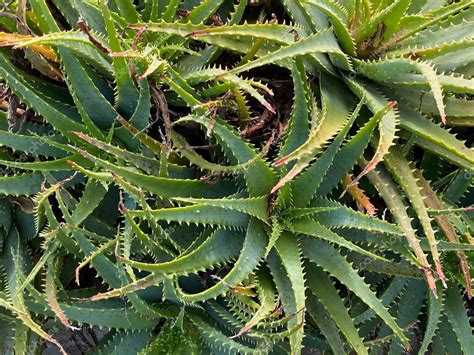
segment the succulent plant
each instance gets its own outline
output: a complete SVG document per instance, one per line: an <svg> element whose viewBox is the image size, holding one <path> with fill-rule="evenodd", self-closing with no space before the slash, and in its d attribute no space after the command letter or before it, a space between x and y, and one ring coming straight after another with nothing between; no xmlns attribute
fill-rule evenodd
<svg viewBox="0 0 474 355"><path fill-rule="evenodd" d="M461 139L472 124L472 1L281 1L294 24L286 24L250 14L247 1L206 0L197 2L115 1L38 0L15 3L16 13L0 17L4 31L0 38L0 77L8 89L6 111L0 111L0 163L4 168L0 183L0 252L5 279L0 285L0 325L7 330L0 337L0 349L16 353L40 351L44 340L55 345L64 354L67 350L56 335L64 329L84 326L95 336L106 330L91 351L106 353L301 353L303 348L338 353L399 353L411 348L414 329L422 335L419 352L473 353L472 331L463 299L471 297L473 151ZM293 103L287 118L273 95L271 80L253 69L270 66L293 81Z"/></svg>

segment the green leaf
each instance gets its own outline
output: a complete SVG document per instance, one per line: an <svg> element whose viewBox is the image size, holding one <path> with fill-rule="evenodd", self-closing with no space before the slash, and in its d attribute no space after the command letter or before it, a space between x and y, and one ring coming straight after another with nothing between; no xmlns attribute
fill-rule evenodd
<svg viewBox="0 0 474 355"><path fill-rule="evenodd" d="M350 69L350 65L347 58L339 47L333 34L330 30L324 30L320 32L304 38L294 43L279 49L269 54L235 68L229 71L230 74L236 74L269 64L275 64L275 63L286 66L288 65L287 60L298 56L307 55L313 53L328 53L333 55L337 60L339 65L344 69Z"/></svg>
<svg viewBox="0 0 474 355"><path fill-rule="evenodd" d="M192 294L185 294L181 289L177 288L177 294L182 301L189 302L196 302L210 299L226 292L230 288L235 287L248 277L250 273L254 271L260 262L264 254L266 246L268 242L268 238L261 222L255 219L251 219L248 226L243 246L239 256L233 267L223 279L204 291Z"/></svg>
<svg viewBox="0 0 474 355"><path fill-rule="evenodd" d="M359 354L369 354L357 330L354 325L354 322L349 315L347 309L332 282L327 275L322 269L311 264L305 265L308 287L311 291L318 299L326 310L328 315L333 319L338 327L354 349Z"/></svg>
<svg viewBox="0 0 474 355"><path fill-rule="evenodd" d="M41 188L41 184L44 180L44 176L40 173L36 172L35 173L23 174L22 175L4 176L0 177L0 193L3 194L16 196L21 195L33 195L39 192Z"/></svg>
<svg viewBox="0 0 474 355"><path fill-rule="evenodd" d="M463 1L456 2L446 6L438 7L434 10L427 13L423 14L423 16L406 16L400 21L399 28L402 28L404 31L399 40L400 41L411 36L432 25L438 23L442 20L471 5L470 0L461 0Z"/></svg>
<svg viewBox="0 0 474 355"><path fill-rule="evenodd" d="M64 157L65 152L53 146L48 145L43 141L39 141L38 138L33 135L27 135L9 132L0 130L0 144L4 146L9 147L15 150L20 151L31 154L47 156L52 157ZM48 132L47 137L51 136Z"/></svg>
<svg viewBox="0 0 474 355"><path fill-rule="evenodd" d="M309 314L315 323L322 335L326 339L330 346L334 354L341 355L346 353L344 349L343 341L336 324L328 311L327 311L319 300L313 296L309 296L306 301Z"/></svg>
<svg viewBox="0 0 474 355"><path fill-rule="evenodd" d="M203 205L223 208L224 209L237 211L245 213L251 216L256 217L265 222L268 222L267 197L262 197L246 198L242 198L210 199L202 199L180 198L175 198L174 200L182 202L190 203L198 205Z"/></svg>
<svg viewBox="0 0 474 355"><path fill-rule="evenodd" d="M330 228L347 228L363 230L371 232L377 232L394 235L402 235L402 233L398 226L387 222L380 219L363 214L341 204L335 201L320 198L316 198L307 210L312 215L318 220L318 222ZM304 212L305 208L300 210Z"/></svg>
<svg viewBox="0 0 474 355"><path fill-rule="evenodd" d="M249 145L238 135L234 131L231 127L222 121L217 119L213 123L209 118L202 116L196 116L192 115L181 118L178 122L184 122L189 121L196 122L205 127L212 127L211 133L220 141L227 154L235 158L239 164L244 164L256 158L257 154L253 148ZM263 159L259 159L246 169L244 173L250 196L254 197L261 196L268 194L276 179L274 171L270 169Z"/></svg>
<svg viewBox="0 0 474 355"><path fill-rule="evenodd" d="M125 58L118 57L114 57L113 62L115 73L114 77L116 81L117 89L117 97L116 99L118 112L126 117L131 117L135 109L138 99L138 93L131 77L127 63ZM100 5L108 36L110 49L115 52L120 52L124 49L121 44L109 9L104 0L100 0Z"/></svg>
<svg viewBox="0 0 474 355"><path fill-rule="evenodd" d="M434 337L440 321L441 315L443 308L443 304L444 292L440 291L437 299L432 292L428 292L428 319L426 329L424 335L423 341L420 348L419 353L424 355L428 350L428 348Z"/></svg>
<svg viewBox="0 0 474 355"><path fill-rule="evenodd" d="M113 107L95 85L92 79L83 66L87 64L82 64L69 50L61 49L61 62L64 67L63 72L67 80L68 86L84 122L87 126L88 122L92 121L92 124L102 129L109 128L115 120L117 113ZM102 133L97 133L98 129L94 127L91 133L95 133L100 137Z"/></svg>
<svg viewBox="0 0 474 355"><path fill-rule="evenodd" d="M362 104L360 104L354 114L350 116L350 107L352 98L340 81L331 77L326 74L322 74L320 80L323 105L323 116L315 125L311 131L306 142L291 153L277 160L274 164L278 166L297 160L296 164L293 167L273 188L273 192L279 189L294 178L313 160L315 156L330 139L340 132L341 133L331 151L337 146L341 144L344 138L358 114L358 109L360 109ZM316 172L324 171L324 168L319 171L319 165L326 163L327 157L321 159L319 164L315 163L315 167L309 169L307 174L300 183L296 185L296 199L297 206L303 206L309 202L308 197L312 194L306 194L303 201L301 195L307 188L309 184L308 180L312 182L316 180L315 185L317 186L322 178L322 176L315 177Z"/></svg>
<svg viewBox="0 0 474 355"><path fill-rule="evenodd" d="M439 78L433 66L427 63L415 61L407 59L395 59L385 59L372 62L358 61L354 61L354 68L372 80L380 81L390 86L401 79L398 79L405 74L417 72L424 76L433 94L442 122L445 123L445 119L446 115L444 109L443 96L443 92Z"/></svg>
<svg viewBox="0 0 474 355"><path fill-rule="evenodd" d="M30 3L35 14L42 31L46 32L50 32L59 31L59 27L52 15L46 3L46 1L42 0L32 0Z"/></svg>
<svg viewBox="0 0 474 355"><path fill-rule="evenodd" d="M85 132L85 127L58 110L43 98L36 91L23 77L20 71L13 66L8 60L3 52L0 52L0 72L2 77L13 91L25 102L36 110L37 113L42 115L46 120L49 123L69 139L74 140L74 138L71 133L73 131Z"/></svg>
<svg viewBox="0 0 474 355"><path fill-rule="evenodd" d="M391 102L384 98L375 88L360 80L344 77L349 86L357 96L365 98L371 111L375 114L381 114L383 115L379 123L379 140L376 151L368 164L364 168L362 172L355 180L356 182L363 176L374 169L380 161L381 162L393 144L396 137L396 133L398 121L398 114L395 110L396 106L394 102Z"/></svg>
<svg viewBox="0 0 474 355"><path fill-rule="evenodd" d="M344 257L339 254L337 250L324 241L313 239L305 241L303 252L310 261L321 267L339 280L347 287L351 290L365 303L390 327L398 338L403 342L404 346L409 346L409 342L402 330L398 325L385 307L370 289L369 287L351 266Z"/></svg>
<svg viewBox="0 0 474 355"><path fill-rule="evenodd" d="M220 183L210 184L197 180L176 179L164 178L142 174L127 168L118 166L80 150L81 154L85 155L91 161L107 170L111 171L128 181L133 181L134 185L144 190L162 197L193 197L195 198L206 197L210 198L215 197L220 197L223 193L220 187L224 188L224 192L230 186L224 182Z"/></svg>
<svg viewBox="0 0 474 355"><path fill-rule="evenodd" d="M169 274L174 275L196 273L199 271L208 269L214 266L230 260L236 257L242 245L242 235L239 233L219 230L214 233L200 245L185 255L177 257L171 261L162 263L151 263L139 262L121 258L122 262L140 270L163 274Z"/></svg>
<svg viewBox="0 0 474 355"><path fill-rule="evenodd" d="M209 18L211 14L215 13L224 1L225 0L204 0L193 9L185 19L186 21L194 24L198 24L204 22L208 18Z"/></svg>
<svg viewBox="0 0 474 355"><path fill-rule="evenodd" d="M352 168L356 164L357 160L361 157L369 142L376 126L381 118L381 115L374 115L347 143L338 150L332 159L332 164L325 173L325 177L321 184L317 190L316 195L321 196L326 196L333 189L337 186Z"/></svg>
<svg viewBox="0 0 474 355"><path fill-rule="evenodd" d="M104 336L99 343L99 346L93 350L98 354L123 354L132 353L137 354L145 347L151 336L150 332L147 330L132 331L126 330L118 330L120 331L113 330Z"/></svg>
<svg viewBox="0 0 474 355"><path fill-rule="evenodd" d="M395 301L400 294L406 287L407 282L407 278L401 277L394 277L388 286L384 290L381 296L381 300L384 305L388 307ZM360 314L354 319L354 323L358 325L358 324L366 322L376 316L373 310L369 308ZM432 293L429 294L433 295Z"/></svg>
<svg viewBox="0 0 474 355"><path fill-rule="evenodd" d="M467 354L474 352L474 339L472 336L472 330L463 300L457 285L450 283L446 292L445 311L450 324L451 324L455 334L463 352Z"/></svg>
<svg viewBox="0 0 474 355"><path fill-rule="evenodd" d="M414 135L414 143L425 149L434 153L463 168L470 169L474 163L474 151L466 146L462 141L458 139L447 130L443 128L426 118L416 111L407 107L402 107L400 110L400 126Z"/></svg>
<svg viewBox="0 0 474 355"><path fill-rule="evenodd" d="M325 13L329 17L334 28L336 34L343 50L352 56L356 56L356 50L354 41L348 29L348 22L347 15L339 4L335 2L330 1L316 0L306 0L305 2L309 5L315 7Z"/></svg>
<svg viewBox="0 0 474 355"><path fill-rule="evenodd" d="M121 15L123 16L126 21L130 23L137 22L138 20L138 13L134 5L130 2L126 0L114 0L114 2Z"/></svg>
<svg viewBox="0 0 474 355"><path fill-rule="evenodd" d="M290 336L290 341L291 351L294 353L300 353L302 346L302 341L304 333L304 326L305 292L305 282L301 257L301 253L295 236L284 231L275 243L275 248L281 263L289 279L294 299L294 305L291 305L290 311L294 312L295 316L288 322L289 326L296 327L297 330Z"/></svg>
<svg viewBox="0 0 474 355"><path fill-rule="evenodd" d="M141 355L178 355L180 354L199 355L199 346L190 332L186 330L183 331L169 324L167 324L161 328L160 332L140 354Z"/></svg>
<svg viewBox="0 0 474 355"><path fill-rule="evenodd" d="M393 215L395 220L404 234L409 246L416 255L416 259L408 258L408 260L417 266L421 266L425 274L426 279L432 292L436 292L436 282L431 271L431 268L426 255L420 245L420 241L416 234L416 232L411 224L411 220L406 210L406 207L402 199L400 190L386 172L379 168L368 173L367 177L376 188Z"/></svg>
<svg viewBox="0 0 474 355"><path fill-rule="evenodd" d="M305 206L309 203L322 182L325 175L332 164L336 155L340 148L340 146L348 133L364 102L362 100L355 109L344 127L338 134L334 140L317 161L309 168L305 172L298 176L292 184L292 191L295 206ZM307 191L309 187L311 190Z"/></svg>
<svg viewBox="0 0 474 355"><path fill-rule="evenodd" d="M222 349L227 352L233 354L258 354L259 351L250 347L243 345L232 340L227 336L218 330L203 319L200 315L196 314L190 314L189 317L196 326L196 330L204 342L213 348L218 349Z"/></svg>
<svg viewBox="0 0 474 355"><path fill-rule="evenodd" d="M154 210L147 212L139 210L131 210L129 215L136 217L144 217L149 215L158 221L174 222L199 225L219 226L224 228L239 229L243 229L248 225L249 216L245 213L234 210L204 204L195 204L195 205Z"/></svg>
<svg viewBox="0 0 474 355"><path fill-rule="evenodd" d="M292 76L293 80L294 92L293 106L290 119L283 144L279 151L279 156L284 156L289 154L303 144L308 139L309 131L309 120L310 102L308 80L303 63L301 58L295 58L295 60L291 67Z"/></svg>
<svg viewBox="0 0 474 355"><path fill-rule="evenodd" d="M330 242L343 247L349 250L355 251L363 255L379 260L383 261L387 261L386 259L370 252L358 246L347 240L323 226L317 222L309 218L300 218L302 219L295 220L292 224L292 228L294 232L299 234L308 235Z"/></svg>
<svg viewBox="0 0 474 355"><path fill-rule="evenodd" d="M71 219L75 225L79 225L97 208L104 198L107 192L107 188L106 188L99 182L89 179L84 190L82 197L80 201L76 206L71 216Z"/></svg>
<svg viewBox="0 0 474 355"><path fill-rule="evenodd" d="M429 215L421 194L421 189L418 185L411 168L399 148L393 147L386 159L385 163L395 178L406 193L419 219L429 243L431 252L437 273L443 282L445 277L441 265L439 252L437 248L437 243Z"/></svg>
<svg viewBox="0 0 474 355"><path fill-rule="evenodd" d="M69 163L71 161L85 165L89 165L89 162L79 155L73 155L68 157L49 161L27 162L21 162L6 160L0 160L0 165L3 165L16 168L21 169L36 171L52 171L56 172L63 171L71 171L72 167Z"/></svg>
<svg viewBox="0 0 474 355"><path fill-rule="evenodd" d="M238 337L250 331L254 327L256 326L267 317L271 315L272 311L275 309L276 305L275 298L276 300L276 292L270 276L267 269L262 269L257 272L257 291L260 303L260 305L257 311L247 323L244 326L234 337Z"/></svg>

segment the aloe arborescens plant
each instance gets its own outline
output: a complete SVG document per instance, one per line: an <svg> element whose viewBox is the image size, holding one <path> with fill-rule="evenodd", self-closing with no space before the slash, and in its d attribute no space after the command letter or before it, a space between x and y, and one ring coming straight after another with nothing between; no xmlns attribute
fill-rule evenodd
<svg viewBox="0 0 474 355"><path fill-rule="evenodd" d="M472 333L459 287L471 298L472 219L470 214L473 152L445 126L471 126L472 62L472 5L469 0L443 5L433 1L281 1L294 24L243 20L247 2L205 0L197 4L170 0L165 6L154 1L56 1L32 0L16 2L16 14L2 16L6 32L0 34L0 76L9 89L8 112L0 111L1 164L6 167L0 181L0 242L5 278L0 290L1 324L10 329L0 337L2 346L20 353L39 346L41 338L66 351L56 336L59 330L85 324L94 335L107 330L93 351L158 353L301 353L303 348L339 353L400 352L411 347L410 336L415 328L423 332L420 351L473 353ZM292 76L294 101L287 118L272 114L284 112L272 103L270 86L241 73L272 64ZM266 132L253 145L241 137L254 128ZM251 117L261 111L278 123L265 127ZM228 60L226 53L242 54Z"/></svg>

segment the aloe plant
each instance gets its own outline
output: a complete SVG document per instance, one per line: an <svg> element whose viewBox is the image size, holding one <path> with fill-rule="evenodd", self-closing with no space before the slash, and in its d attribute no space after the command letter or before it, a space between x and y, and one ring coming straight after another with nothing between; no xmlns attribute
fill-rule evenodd
<svg viewBox="0 0 474 355"><path fill-rule="evenodd" d="M400 353L410 348L414 328L423 334L420 351L474 353L471 329L463 298L471 297L473 152L445 126L470 127L472 120L472 2L424 1L282 1L294 24L266 23L262 17L245 22L246 1L205 0L201 2L109 1L59 1L29 0L15 3L16 14L0 17L7 32L0 33L0 78L10 89L8 112L0 111L0 163L4 168L0 183L0 250L5 280L0 285L0 323L6 330L0 337L1 351L19 353L38 351L48 342L66 353L56 334L83 326L95 334L100 327L107 331L91 352L168 353L301 353L303 348L338 353ZM255 68L276 64L293 82L293 103L288 119L278 120L279 106L271 100L271 86L251 78ZM266 133L250 142L242 137L247 132L265 128ZM259 111L278 124L266 127L254 117ZM28 62L17 60L20 52Z"/></svg>

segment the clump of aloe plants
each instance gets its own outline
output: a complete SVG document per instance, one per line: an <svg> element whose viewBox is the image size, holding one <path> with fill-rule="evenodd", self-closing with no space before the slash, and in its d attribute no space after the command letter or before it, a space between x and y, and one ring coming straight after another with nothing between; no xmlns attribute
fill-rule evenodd
<svg viewBox="0 0 474 355"><path fill-rule="evenodd" d="M474 83L474 7L471 1L283 0L279 2L228 1L21 0L8 3L0 14L0 269L0 352L5 353L40 353L52 347L64 354L78 350L64 336L88 333L86 348L90 353L266 354L314 352L327 353L474 353L474 344L467 306L472 296L473 229L472 220L474 154L471 147Z"/></svg>

